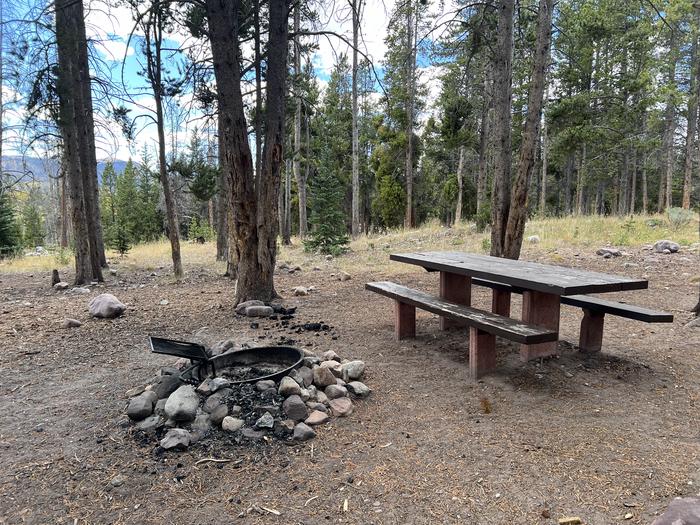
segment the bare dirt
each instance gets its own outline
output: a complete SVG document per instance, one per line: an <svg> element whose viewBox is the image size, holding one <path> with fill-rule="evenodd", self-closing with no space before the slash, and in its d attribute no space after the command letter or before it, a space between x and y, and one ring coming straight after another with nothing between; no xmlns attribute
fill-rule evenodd
<svg viewBox="0 0 700 525"><path fill-rule="evenodd" d="M394 342L391 302L362 290L365 281L382 279L381 273L355 273L350 281L340 283L325 270L278 276L278 287L289 306L298 306L295 323L323 321L333 325L338 338L314 332L286 334L264 320L257 329L233 313L232 282L203 268L189 268L185 282L176 285L147 271L126 273L83 296L51 291L49 274L0 275L0 523L57 523L220 524L226 523L481 524L530 523L554 524L562 516L580 516L584 524L650 523L673 497L700 492L699 378L700 328L685 328L697 298L698 256L680 254L664 256L636 249L632 255L608 260L559 250L559 264L649 278L650 290L619 294L627 301L673 312L677 318L672 325L652 325L608 317L602 354L588 357L575 350L581 311L563 307L561 357L521 364L515 345L499 340L498 373L474 383L467 378L467 340L462 332L439 332L436 317L420 313L417 340ZM364 359L368 366L366 382L374 391L368 400L357 402L354 414L323 426L314 441L290 446L274 441L248 446L220 443L215 446L197 445L186 452L158 454L153 442L120 425L126 404L125 391L148 380L158 368L174 359L148 353L147 334L187 339L203 327L222 338L271 343L285 335L320 352L331 348L343 357ZM108 290L130 306L124 316L115 320L90 320L85 307L90 297ZM429 291L437 291L437 277L408 267L393 280ZM317 290L307 297L291 297L292 287L315 285ZM81 328L61 329L64 316L82 320ZM488 291L476 288L475 305L487 305ZM208 457L234 460L225 464L195 462Z"/></svg>

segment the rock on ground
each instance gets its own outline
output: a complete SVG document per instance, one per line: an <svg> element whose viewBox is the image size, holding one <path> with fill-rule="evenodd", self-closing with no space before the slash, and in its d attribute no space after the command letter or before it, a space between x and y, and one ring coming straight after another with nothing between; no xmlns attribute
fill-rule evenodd
<svg viewBox="0 0 700 525"><path fill-rule="evenodd" d="M343 397L347 397L348 391L345 387L337 385L329 385L324 391L329 400L335 399Z"/></svg>
<svg viewBox="0 0 700 525"><path fill-rule="evenodd" d="M696 525L700 524L700 497L678 497L673 500L666 511L653 522L652 525Z"/></svg>
<svg viewBox="0 0 700 525"><path fill-rule="evenodd" d="M527 237L527 241L531 244L536 244L540 243L541 238L537 235L532 235Z"/></svg>
<svg viewBox="0 0 700 525"><path fill-rule="evenodd" d="M306 419L304 422L306 425L313 426L322 424L326 422L330 419L329 415L326 412L318 410L314 410Z"/></svg>
<svg viewBox="0 0 700 525"><path fill-rule="evenodd" d="M70 287L69 283L62 281L60 281L53 285L53 289L59 291L65 290Z"/></svg>
<svg viewBox="0 0 700 525"><path fill-rule="evenodd" d="M272 429L274 426L274 418L269 412L265 412L255 423L255 427L259 429Z"/></svg>
<svg viewBox="0 0 700 525"><path fill-rule="evenodd" d="M371 393L371 389L361 382L357 381L354 381L347 383L346 387L348 391L359 397L366 397Z"/></svg>
<svg viewBox="0 0 700 525"><path fill-rule="evenodd" d="M191 441L190 433L186 430L177 428L170 429L160 442L160 446L165 449L186 448L188 447Z"/></svg>
<svg viewBox="0 0 700 525"><path fill-rule="evenodd" d="M296 296L305 296L309 295L309 289L303 286L298 286L293 289L293 295Z"/></svg>
<svg viewBox="0 0 700 525"><path fill-rule="evenodd" d="M93 317L102 318L115 318L123 314L127 307L122 303L112 294L100 294L92 299L89 304L89 312Z"/></svg>
<svg viewBox="0 0 700 525"><path fill-rule="evenodd" d="M292 395L301 395L301 388L299 384L295 380L288 376L284 376L281 381L278 389L278 393L284 397L288 397Z"/></svg>
<svg viewBox="0 0 700 525"><path fill-rule="evenodd" d="M195 419L197 410L199 403L199 397L195 391L194 387L190 385L182 385L170 395L165 406L165 413L171 419L177 421L190 421Z"/></svg>
<svg viewBox="0 0 700 525"><path fill-rule="evenodd" d="M336 379L332 371L328 368L319 366L313 369L313 381L314 385L320 389L324 389L326 387L330 385L336 384Z"/></svg>
<svg viewBox="0 0 700 525"><path fill-rule="evenodd" d="M308 408L299 395L292 395L285 400L282 405L283 410L287 417L296 421L300 421L305 420L308 416Z"/></svg>
<svg viewBox="0 0 700 525"><path fill-rule="evenodd" d="M167 398L181 386L182 382L178 376L174 375L165 375L158 378L157 382L151 386L151 390L156 393L158 399L163 399Z"/></svg>
<svg viewBox="0 0 700 525"><path fill-rule="evenodd" d="M274 311L272 307L266 306L250 306L245 309L245 315L249 317L268 317L273 315Z"/></svg>
<svg viewBox="0 0 700 525"><path fill-rule="evenodd" d="M671 253L675 253L679 251L680 247L678 243L668 240L658 240L653 246L654 251L657 253L664 253L666 249Z"/></svg>
<svg viewBox="0 0 700 525"><path fill-rule="evenodd" d="M131 420L141 420L152 414L154 406L157 400L157 397L155 393L151 391L146 391L131 399L127 408L127 414Z"/></svg>
<svg viewBox="0 0 700 525"><path fill-rule="evenodd" d="M352 414L353 410L353 405L350 399L346 397L341 398L333 399L329 402L331 409L336 416L340 417L344 417Z"/></svg>
<svg viewBox="0 0 700 525"><path fill-rule="evenodd" d="M344 271L341 271L338 275L338 280L342 282L343 282L347 281L351 279L351 275L348 273Z"/></svg>
<svg viewBox="0 0 700 525"><path fill-rule="evenodd" d="M237 314L245 315L246 309L252 306L265 306L264 302L257 300L250 300L248 301L242 302L237 305L235 310Z"/></svg>
<svg viewBox="0 0 700 525"><path fill-rule="evenodd" d="M79 320L70 318L67 318L63 321L62 326L64 328L73 328L80 327L82 324Z"/></svg>
<svg viewBox="0 0 700 525"><path fill-rule="evenodd" d="M270 389L276 388L276 384L274 380L261 380L255 383L256 388L259 392L263 392Z"/></svg>
<svg viewBox="0 0 700 525"><path fill-rule="evenodd" d="M605 258L616 257L621 256L622 252L618 249L614 248L604 247L604 248L597 249L596 254Z"/></svg>
<svg viewBox="0 0 700 525"><path fill-rule="evenodd" d="M244 421L242 419L236 418L229 416L223 418L221 425L222 429L229 432L236 432L241 429L244 425Z"/></svg>
<svg viewBox="0 0 700 525"><path fill-rule="evenodd" d="M210 413L210 420L213 426L220 426L223 420L228 414L228 408L226 404L221 404L214 409Z"/></svg>
<svg viewBox="0 0 700 525"><path fill-rule="evenodd" d="M365 368L365 363L360 360L354 360L342 365L342 379L347 382L354 380L360 380L364 374Z"/></svg>
<svg viewBox="0 0 700 525"><path fill-rule="evenodd" d="M294 428L293 437L295 441L306 441L312 439L316 436L316 432L310 427L304 423L298 423Z"/></svg>

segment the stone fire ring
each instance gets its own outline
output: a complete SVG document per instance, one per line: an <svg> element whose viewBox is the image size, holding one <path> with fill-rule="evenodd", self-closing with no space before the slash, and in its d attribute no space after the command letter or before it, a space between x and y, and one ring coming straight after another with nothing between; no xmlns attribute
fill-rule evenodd
<svg viewBox="0 0 700 525"><path fill-rule="evenodd" d="M268 346L251 348L225 353L210 359L209 363L214 366L215 371L239 366L245 367L263 364L271 364L281 367L275 373L253 377L237 381L231 381L231 384L253 383L262 380L277 380L288 374L291 370L299 367L302 363L304 356L303 351L297 348L285 346ZM201 381L209 375L210 367L206 367L208 371L199 366L198 374Z"/></svg>

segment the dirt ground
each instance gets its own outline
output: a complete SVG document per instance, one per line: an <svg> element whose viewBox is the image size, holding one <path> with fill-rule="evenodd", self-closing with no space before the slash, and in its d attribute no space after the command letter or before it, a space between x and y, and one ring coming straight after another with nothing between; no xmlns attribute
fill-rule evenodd
<svg viewBox="0 0 700 525"><path fill-rule="evenodd" d="M467 339L462 332L439 332L437 318L421 312L416 341L394 342L391 302L363 290L365 281L382 279L381 272L359 273L341 284L331 276L332 266L277 277L278 288L290 306L298 306L296 322L324 321L334 326L339 339L313 333L289 335L301 346L310 343L319 352L329 349L367 362L366 382L374 391L367 401L358 401L351 417L332 420L311 443L287 445L275 441L252 447L192 446L188 452L156 454L154 441L140 439L122 424L127 389L143 383L174 359L148 353L147 334L191 339L199 329L248 342L272 341L285 334L266 321L257 329L233 314L232 282L205 268L187 268L187 279L179 285L146 270L121 274L83 296L51 291L49 274L0 274L0 523L72 523L188 524L261 523L310 524L329 523L376 524L555 524L562 516L580 516L584 524L650 523L673 497L700 492L699 371L700 328L684 328L697 297L698 255L655 255L638 248L628 256L607 260L591 255L559 252L561 264L650 279L650 290L619 294L629 302L671 311L677 317L673 325L654 325L607 317L603 353L588 358L575 350L581 311L563 306L561 356L541 362L520 363L516 345L498 340L498 373L477 382L468 380ZM108 290L130 306L122 319L90 320L86 308L89 298ZM393 280L429 291L437 291L437 275L408 267ZM316 285L317 290L308 297L290 297L292 287ZM79 329L61 329L63 317L76 317L84 323ZM230 464L194 464L197 460L210 457L234 459ZM487 291L476 288L475 305L487 305ZM114 476L123 476L124 484L112 487ZM514 297L514 315L519 313L518 297Z"/></svg>

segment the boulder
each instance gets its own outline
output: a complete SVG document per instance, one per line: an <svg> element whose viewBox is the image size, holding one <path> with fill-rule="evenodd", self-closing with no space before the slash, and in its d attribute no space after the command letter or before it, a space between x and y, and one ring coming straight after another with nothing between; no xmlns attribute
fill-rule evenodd
<svg viewBox="0 0 700 525"><path fill-rule="evenodd" d="M236 313L242 315L246 315L246 308L253 306L265 306L264 302L257 300L250 300L238 304L235 309Z"/></svg>
<svg viewBox="0 0 700 525"><path fill-rule="evenodd" d="M229 432L237 432L243 427L245 422L241 419L236 418L229 416L223 418L221 425L222 429Z"/></svg>
<svg viewBox="0 0 700 525"><path fill-rule="evenodd" d="M203 410L208 413L212 413L217 407L225 403L224 400L231 394L232 390L228 388L225 388L218 391L207 398L203 406Z"/></svg>
<svg viewBox="0 0 700 525"><path fill-rule="evenodd" d="M694 496L688 497L678 497L673 499L666 511L653 522L652 525L696 525L700 524L700 497Z"/></svg>
<svg viewBox="0 0 700 525"><path fill-rule="evenodd" d="M83 324L79 320L70 318L65 318L62 324L63 329L64 328L74 328L79 327Z"/></svg>
<svg viewBox="0 0 700 525"><path fill-rule="evenodd" d="M183 449L188 447L191 441L190 433L186 430L178 428L171 428L160 442L160 446L165 449Z"/></svg>
<svg viewBox="0 0 700 525"><path fill-rule="evenodd" d="M153 413L154 406L157 400L156 394L151 391L146 391L134 397L132 397L127 408L127 414L131 420L141 420L149 416Z"/></svg>
<svg viewBox="0 0 700 525"><path fill-rule="evenodd" d="M358 397L366 397L371 393L371 389L361 382L357 381L352 381L346 384L347 390Z"/></svg>
<svg viewBox="0 0 700 525"><path fill-rule="evenodd" d="M263 392L267 390L276 388L276 384L274 380L261 380L257 382L256 382L255 386L256 388L259 392Z"/></svg>
<svg viewBox="0 0 700 525"><path fill-rule="evenodd" d="M209 413L211 424L215 426L220 426L223 420L228 414L228 408L226 404L221 404Z"/></svg>
<svg viewBox="0 0 700 525"><path fill-rule="evenodd" d="M282 406L283 410L287 417L296 421L304 421L308 416L308 408L299 395L293 395L284 400Z"/></svg>
<svg viewBox="0 0 700 525"><path fill-rule="evenodd" d="M336 416L340 417L344 417L352 414L353 410L353 405L350 399L346 397L339 398L330 400L329 404L331 409Z"/></svg>
<svg viewBox="0 0 700 525"><path fill-rule="evenodd" d="M297 371L298 377L301 379L303 387L308 387L312 386L313 382L313 373L310 367L302 366Z"/></svg>
<svg viewBox="0 0 700 525"><path fill-rule="evenodd" d="M327 397L331 400L339 398L348 396L348 391L345 387L337 385L329 385L324 391Z"/></svg>
<svg viewBox="0 0 700 525"><path fill-rule="evenodd" d="M182 380L177 375L165 375L159 377L156 383L151 386L151 390L156 393L158 399L166 399L182 385Z"/></svg>
<svg viewBox="0 0 700 525"><path fill-rule="evenodd" d="M210 380L209 386L212 393L231 386L231 381L225 378L221 377L216 377Z"/></svg>
<svg viewBox="0 0 700 525"><path fill-rule="evenodd" d="M314 410L307 418L304 422L306 425L313 426L322 424L326 422L330 419L329 415L324 411Z"/></svg>
<svg viewBox="0 0 700 525"><path fill-rule="evenodd" d="M597 250L596 254L605 258L616 257L620 256L623 254L622 253L619 249L607 247L604 247Z"/></svg>
<svg viewBox="0 0 700 525"><path fill-rule="evenodd" d="M308 296L309 294L309 289L303 286L298 286L293 289L293 295L296 296Z"/></svg>
<svg viewBox="0 0 700 525"><path fill-rule="evenodd" d="M209 414L205 413L199 413L192 424L192 429L201 433L204 434L210 431L212 424L211 419Z"/></svg>
<svg viewBox="0 0 700 525"><path fill-rule="evenodd" d="M336 384L336 379L334 375L330 369L325 367L319 366L313 369L313 382L316 387L320 389L324 389L330 385Z"/></svg>
<svg viewBox="0 0 700 525"><path fill-rule="evenodd" d="M294 441L306 441L312 439L316 436L316 432L310 427L304 423L299 423L294 427L293 436Z"/></svg>
<svg viewBox="0 0 700 525"><path fill-rule="evenodd" d="M199 397L195 391L193 386L189 385L182 385L169 396L165 406L165 413L167 417L175 421L191 421L195 419L198 406L199 406Z"/></svg>
<svg viewBox="0 0 700 525"><path fill-rule="evenodd" d="M69 283L61 281L59 281L53 285L53 289L57 291L62 291L67 289L70 287Z"/></svg>
<svg viewBox="0 0 700 525"><path fill-rule="evenodd" d="M317 411L326 412L328 411L328 408L323 403L317 402L307 402L307 406L313 411Z"/></svg>
<svg viewBox="0 0 700 525"><path fill-rule="evenodd" d="M101 318L115 318L121 316L126 309L126 306L117 299L113 294L101 294L93 298L88 305L90 314L94 317Z"/></svg>
<svg viewBox="0 0 700 525"><path fill-rule="evenodd" d="M273 315L274 311L272 307L266 306L250 306L245 309L245 315L249 317L268 317Z"/></svg>
<svg viewBox="0 0 700 525"><path fill-rule="evenodd" d="M675 253L679 251L680 247L678 243L668 240L658 240L653 246L653 250L657 253L664 253L666 249L671 253Z"/></svg>
<svg viewBox="0 0 700 525"><path fill-rule="evenodd" d="M301 387L295 380L288 376L284 376L281 381L278 389L278 393L284 397L288 397L292 395L301 395Z"/></svg>
<svg viewBox="0 0 700 525"><path fill-rule="evenodd" d="M328 368L333 374L336 378L341 377L342 373L342 364L337 361L332 360L330 361L325 361L321 362L319 366L323 368Z"/></svg>
<svg viewBox="0 0 700 525"><path fill-rule="evenodd" d="M354 380L360 380L364 374L365 368L365 363L360 360L356 360L348 362L342 365L342 379L347 382Z"/></svg>
<svg viewBox="0 0 700 525"><path fill-rule="evenodd" d="M136 428L148 434L154 434L156 430L164 425L164 419L159 415L153 414L135 424Z"/></svg>
<svg viewBox="0 0 700 525"><path fill-rule="evenodd" d="M322 360L325 361L336 361L340 363L341 359L336 352L332 350L328 350L322 354Z"/></svg>

